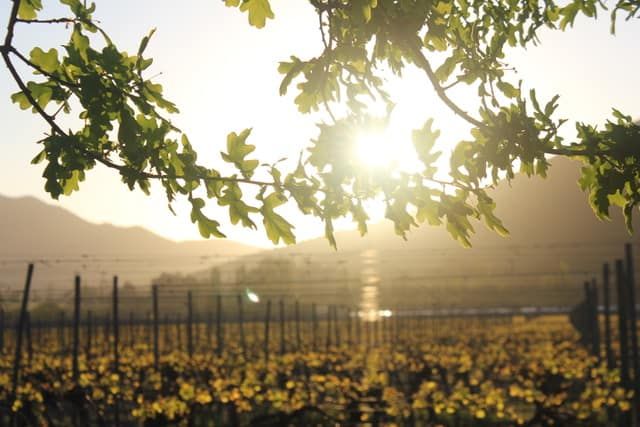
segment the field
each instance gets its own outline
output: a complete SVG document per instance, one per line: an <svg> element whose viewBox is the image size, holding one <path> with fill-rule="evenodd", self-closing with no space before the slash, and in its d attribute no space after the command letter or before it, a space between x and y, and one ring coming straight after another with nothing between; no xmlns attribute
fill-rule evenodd
<svg viewBox="0 0 640 427"><path fill-rule="evenodd" d="M157 333L150 323L122 323L115 331L112 323L95 321L78 326L76 339L73 327L47 327L27 325L20 378L15 401L12 397L15 332L4 330L0 369L0 425L34 425L211 426L360 425L383 426L497 426L604 425L621 422L632 406L632 392L621 387L619 369L607 369L606 360L589 354L564 315L532 318L512 317L423 318L391 315L370 323L331 310L325 319L284 319L276 311L262 321L226 322L183 322L158 325Z"/></svg>

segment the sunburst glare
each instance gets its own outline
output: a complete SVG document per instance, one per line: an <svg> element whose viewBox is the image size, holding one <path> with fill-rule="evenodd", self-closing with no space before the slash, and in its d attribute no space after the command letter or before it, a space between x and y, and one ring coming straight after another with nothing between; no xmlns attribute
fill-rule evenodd
<svg viewBox="0 0 640 427"><path fill-rule="evenodd" d="M360 134L356 141L356 152L355 154L357 161L367 166L376 167L390 167L394 165L397 160L394 155L393 150L393 145L390 137L389 132L366 131Z"/></svg>

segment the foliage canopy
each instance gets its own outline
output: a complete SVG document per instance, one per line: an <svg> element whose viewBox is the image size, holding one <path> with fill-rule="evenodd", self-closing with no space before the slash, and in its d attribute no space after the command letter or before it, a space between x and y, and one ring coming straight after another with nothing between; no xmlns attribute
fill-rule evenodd
<svg viewBox="0 0 640 427"><path fill-rule="evenodd" d="M608 6L598 0L576 0L560 4L551 0L307 0L319 17L319 35L325 48L319 56L308 58L293 56L277 66L283 77L279 94L296 91L295 103L302 114L323 110L330 119L318 124L319 134L302 153L295 169L286 172L279 164L263 164L252 156L251 129L229 133L221 160L234 166L236 173L228 176L201 164L186 134L172 123L170 116L179 109L163 95L162 87L144 73L153 61L144 54L154 30L142 39L134 55L120 50L93 18L97 6L78 0L58 0L69 8L69 16L53 19L38 19L43 6L41 0L14 0L1 53L7 67L20 90L11 97L19 107L39 115L50 128L33 163L44 162L45 190L54 198L77 191L87 171L99 163L118 172L127 187L148 193L152 179L160 182L170 203L184 197L191 204L191 218L204 237L224 237L219 222L205 213L207 202L227 207L231 223L255 229L260 218L271 242L295 243L294 227L276 208L292 200L303 214L316 216L324 222L327 239L335 246L333 220L350 215L363 235L367 232L366 200L382 196L386 204L386 215L400 235L423 222L445 226L453 237L468 246L473 228L470 218L480 219L498 233L508 233L494 213L495 205L486 190L500 180L514 178L517 165L524 174L546 176L549 154L576 157L583 162L580 184L598 217L608 218L611 205L621 206L630 229L633 209L640 201L640 126L616 109L604 129L578 122L575 140L566 143L557 131L564 121L555 117L558 97L542 102L533 90L524 94L522 82L512 82L504 49L537 44L540 29L568 30L579 15L595 18L608 10L613 33L617 19L631 19L640 15L639 0L620 0ZM381 168L362 168L351 155L356 133L365 128L384 125L386 118L374 115L368 106L373 102L384 103L390 113L394 102L385 89L385 76L390 72L400 78L407 67L418 67L444 105L473 127L468 139L458 142L450 159L450 180L436 179L438 153L433 149L439 134L430 119L412 134L416 155L424 167L420 173L404 173ZM69 30L69 42L60 49L44 50L36 45L27 56L14 46L14 27L20 24L64 24ZM262 29L275 15L268 0L225 0L225 4L247 14L249 24ZM462 83L477 90L477 111L463 111L449 90ZM83 125L65 131L58 122L59 113L78 115ZM26 82L14 63L26 64L37 78ZM247 196L249 185L258 187L257 197Z"/></svg>

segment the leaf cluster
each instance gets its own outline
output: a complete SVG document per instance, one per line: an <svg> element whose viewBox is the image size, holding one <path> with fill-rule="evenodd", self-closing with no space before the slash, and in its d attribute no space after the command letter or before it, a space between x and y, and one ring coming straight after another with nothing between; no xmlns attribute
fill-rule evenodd
<svg viewBox="0 0 640 427"><path fill-rule="evenodd" d="M537 44L540 29L567 31L579 16L594 18L605 11L611 14L612 32L620 15L630 20L638 15L640 1L620 0L609 10L598 0L576 0L571 2L507 0L309 0L318 17L323 50L309 59L294 55L277 66L283 77L279 90L283 96L294 86L294 101L302 115L322 111L328 119L318 121L318 135L303 150L294 170L286 172L279 162L270 165L252 157L256 145L249 143L251 129L229 133L221 161L234 168L231 175L201 164L186 134L169 119L179 109L165 97L162 86L147 76L153 60L144 55L154 30L141 40L134 54L119 49L94 20L95 5L77 0L59 0L68 7L70 16L51 20L37 20L43 6L40 0L15 0L1 56L21 90L11 97L20 108L39 114L51 128L34 163L44 162L45 189L55 198L78 190L88 171L98 163L117 171L128 188L150 193L152 181L159 182L170 206L179 197L191 204L191 218L203 236L225 237L219 221L211 217L208 200L227 210L230 222L254 229L259 219L272 243L295 243L294 225L276 210L291 200L303 214L316 216L324 223L326 237L334 247L334 220L350 216L364 235L369 218L364 206L371 199L383 200L396 232L403 237L418 224L444 225L454 238L469 246L475 218L502 235L508 232L494 212L495 206L488 190L502 179L512 180L519 172L545 177L551 154L579 158L585 163L580 183L599 217L607 218L611 203L622 208L630 229L633 209L639 203L638 125L620 111L601 131L587 124L578 123L576 141L566 144L558 133L565 120L555 118L558 96L541 105L533 89L525 94L523 82L513 81L512 69L506 61L506 49ZM435 147L439 134L431 118L413 132L414 148L422 166L420 173L401 172L391 167L373 167L362 164L355 154L354 143L363 130L384 129L395 106L385 84L390 75L400 79L408 67L419 69L442 103L471 128L469 138L456 142L450 161L450 179L440 180L436 166L440 153ZM33 48L27 57L13 46L14 26L22 23L67 25L70 40L60 49ZM226 5L246 13L251 26L261 29L274 14L269 0L225 0ZM464 84L477 93L476 110L466 111L453 98L451 88ZM62 113L78 116L83 124L76 129L62 130L57 117ZM13 63L17 60L30 67L36 78L26 83ZM387 107L384 117L372 113L372 104Z"/></svg>

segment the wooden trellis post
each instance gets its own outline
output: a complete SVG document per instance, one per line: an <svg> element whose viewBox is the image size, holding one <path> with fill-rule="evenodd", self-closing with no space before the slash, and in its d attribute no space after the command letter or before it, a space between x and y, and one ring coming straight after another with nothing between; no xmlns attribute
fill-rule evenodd
<svg viewBox="0 0 640 427"><path fill-rule="evenodd" d="M638 344L637 317L636 310L635 281L635 277L633 253L631 244L627 243L625 247L626 273L626 278L628 301L628 309L630 342L633 372L634 396L634 405L636 412L640 410L640 378L640 358Z"/></svg>
<svg viewBox="0 0 640 427"><path fill-rule="evenodd" d="M187 297L187 347L189 358L193 357L194 348L193 345L193 313L192 292L188 290Z"/></svg>
<svg viewBox="0 0 640 427"><path fill-rule="evenodd" d="M25 322L26 322L28 301L32 279L34 268L34 264L28 264L25 286L23 292L19 318L16 328L16 342L14 360L12 375L12 390L10 402L13 402L16 396L19 381L19 377L21 365L21 359L22 341ZM11 421L11 425L13 425L15 420L14 416L15 412L12 412Z"/></svg>
<svg viewBox="0 0 640 427"><path fill-rule="evenodd" d="M4 310L0 307L0 353L1 355L4 351L4 344L5 338L4 334L5 330L5 314Z"/></svg>
<svg viewBox="0 0 640 427"><path fill-rule="evenodd" d="M80 291L81 281L80 276L75 275L74 304L73 336L72 363L72 377L75 384L78 385L79 373L78 357L79 355L79 343L80 321L80 308L81 296Z"/></svg>
<svg viewBox="0 0 640 427"><path fill-rule="evenodd" d="M302 343L301 344L300 314L300 309L299 302L297 299L295 302L295 325L296 343L296 347L297 351L301 351Z"/></svg>
<svg viewBox="0 0 640 427"><path fill-rule="evenodd" d="M86 336L85 351L87 360L89 360L91 356L92 345L93 337L92 338L93 332L93 312L90 310L87 311L86 328Z"/></svg>
<svg viewBox="0 0 640 427"><path fill-rule="evenodd" d="M238 315L239 331L240 341L243 357L246 359L247 354L246 349L246 345L244 329L244 317L243 308L242 295L238 293L237 297L238 311Z"/></svg>
<svg viewBox="0 0 640 427"><path fill-rule="evenodd" d="M264 355L265 365L268 361L269 357L269 342L270 328L271 306L271 300L268 300L267 302L264 323Z"/></svg>
<svg viewBox="0 0 640 427"><path fill-rule="evenodd" d="M66 325L66 319L64 310L59 312L58 329L58 336L59 346L61 353L65 354L66 350L65 333L64 333Z"/></svg>
<svg viewBox="0 0 640 427"><path fill-rule="evenodd" d="M598 304L599 306L597 286L595 279L593 279L590 286L591 300L591 316L590 316L592 335L592 353L600 359L600 341L599 318Z"/></svg>
<svg viewBox="0 0 640 427"><path fill-rule="evenodd" d="M614 362L611 344L611 323L610 300L610 275L609 264L605 263L603 266L603 299L604 317L605 325L604 323L605 345L605 355L608 369L613 369L615 365Z"/></svg>
<svg viewBox="0 0 640 427"><path fill-rule="evenodd" d="M331 319L332 307L330 304L327 308L326 325L327 325L326 334L326 350L327 352L330 350L332 339L331 340L332 329L331 331L332 324Z"/></svg>
<svg viewBox="0 0 640 427"><path fill-rule="evenodd" d="M352 321L351 316L352 312L351 308L347 307L347 314L346 312L347 318L347 345L350 346L353 344L352 337Z"/></svg>
<svg viewBox="0 0 640 427"><path fill-rule="evenodd" d="M159 321L158 298L158 286L154 284L152 287L152 298L153 320L153 340L154 362L154 366L157 371L159 368Z"/></svg>
<svg viewBox="0 0 640 427"><path fill-rule="evenodd" d="M286 350L285 331L285 311L284 302L281 298L279 301L279 317L280 323L279 321L280 327L280 353L281 355L285 354Z"/></svg>
<svg viewBox="0 0 640 427"><path fill-rule="evenodd" d="M212 334L213 316L213 312L210 310L207 311L206 326L206 338L207 346L210 348L212 344Z"/></svg>
<svg viewBox="0 0 640 427"><path fill-rule="evenodd" d="M30 313L31 312L27 311L26 316L25 328L26 336L28 363L31 364L33 359L33 351L32 330L32 326Z"/></svg>
<svg viewBox="0 0 640 427"><path fill-rule="evenodd" d="M133 311L130 311L129 314L128 328L129 340L129 346L133 348L135 344L136 327L135 323L136 323Z"/></svg>
<svg viewBox="0 0 640 427"><path fill-rule="evenodd" d="M318 327L317 310L316 305L314 302L312 305L312 310L311 314L312 318L312 348L314 352L317 351L317 343Z"/></svg>
<svg viewBox="0 0 640 427"><path fill-rule="evenodd" d="M629 370L628 326L627 305L625 302L626 294L625 284L626 280L623 261L618 259L615 264L616 275L618 316L619 335L620 345L620 372L621 384L624 389L628 390L630 385ZM625 426L630 425L630 415L626 412L620 412L620 425Z"/></svg>
<svg viewBox="0 0 640 427"><path fill-rule="evenodd" d="M114 367L115 374L119 377L120 370L119 369L119 312L118 281L118 277L114 275L113 282L112 304L113 338L114 336L113 345ZM119 393L117 393L114 398L114 424L119 427L120 423L119 408Z"/></svg>
<svg viewBox="0 0 640 427"><path fill-rule="evenodd" d="M216 347L217 355L221 356L224 346L223 328L222 321L222 296L217 294L216 303Z"/></svg>

